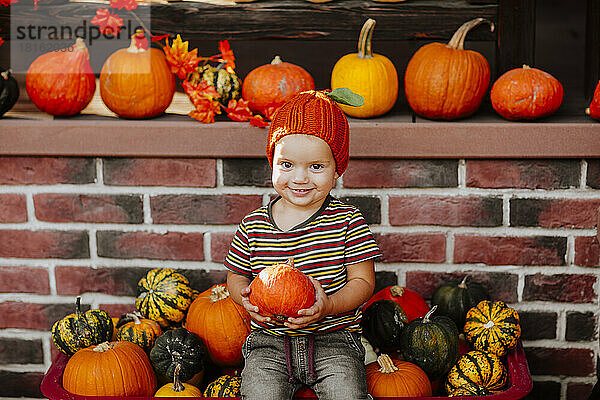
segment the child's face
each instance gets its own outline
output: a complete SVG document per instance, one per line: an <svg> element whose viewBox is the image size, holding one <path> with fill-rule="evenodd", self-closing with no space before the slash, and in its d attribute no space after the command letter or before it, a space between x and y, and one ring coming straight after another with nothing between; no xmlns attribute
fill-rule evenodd
<svg viewBox="0 0 600 400"><path fill-rule="evenodd" d="M298 134L291 134L283 137L276 145L274 149L272 182L277 193L286 201L297 207L308 208L319 208L335 184L335 180L339 177L336 171L336 166L331 149L325 141L315 136Z"/></svg>

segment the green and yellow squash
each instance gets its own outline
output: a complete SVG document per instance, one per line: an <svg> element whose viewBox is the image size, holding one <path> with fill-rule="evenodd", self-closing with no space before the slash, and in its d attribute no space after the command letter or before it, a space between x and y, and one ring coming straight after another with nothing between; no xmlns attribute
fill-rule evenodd
<svg viewBox="0 0 600 400"><path fill-rule="evenodd" d="M195 70L192 73L188 74L188 79L193 85L205 80L209 85L213 86L219 95L218 99L220 103L226 106L230 100L238 100L241 96L242 80L233 72L227 71L223 64L216 67L208 64L197 66Z"/></svg>
<svg viewBox="0 0 600 400"><path fill-rule="evenodd" d="M192 289L187 278L173 269L169 268L158 268L150 271L138 282L137 291L137 297L135 303L137 309L144 318L151 319L159 323L162 329L166 329L179 324L184 318L187 310L194 299L198 295L196 291Z"/></svg>
<svg viewBox="0 0 600 400"><path fill-rule="evenodd" d="M499 357L491 353L483 352L478 350L474 350L462 355L451 369L448 374L445 387L448 394L453 392L458 388L465 385L473 385L482 386L492 393L496 393L502 391L507 381L507 370Z"/></svg>
<svg viewBox="0 0 600 400"><path fill-rule="evenodd" d="M219 377L215 380L208 384L204 392L204 397L236 397L240 396L241 377L237 376L224 375Z"/></svg>
<svg viewBox="0 0 600 400"><path fill-rule="evenodd" d="M476 306L469 310L466 317L466 321L464 329L466 339L472 345L474 349L493 353L499 356L505 355L508 351L516 346L521 334L520 320L517 311L510 307L501 301L482 301Z"/></svg>

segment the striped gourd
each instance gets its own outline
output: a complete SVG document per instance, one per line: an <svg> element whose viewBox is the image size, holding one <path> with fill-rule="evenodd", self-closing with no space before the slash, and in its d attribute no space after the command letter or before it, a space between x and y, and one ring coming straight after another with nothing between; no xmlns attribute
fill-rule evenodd
<svg viewBox="0 0 600 400"><path fill-rule="evenodd" d="M227 107L229 100L238 100L241 96L241 79L233 72L229 72L221 65L215 67L207 64L205 65L199 65L193 72L188 75L188 79L193 85L203 81L214 87L219 95L219 102Z"/></svg>
<svg viewBox="0 0 600 400"><path fill-rule="evenodd" d="M449 372L446 382L446 392L451 393L459 387L469 384L482 386L494 393L502 391L507 381L507 372L505 367L499 357L493 354L484 352L477 350L473 350L461 356Z"/></svg>
<svg viewBox="0 0 600 400"><path fill-rule="evenodd" d="M236 397L240 396L241 377L227 375L223 375L207 385L204 394L205 397Z"/></svg>
<svg viewBox="0 0 600 400"><path fill-rule="evenodd" d="M138 282L137 291L137 296L135 304L137 309L144 318L148 318L158 322L163 329L174 326L181 322L185 316L187 310L197 294L197 292L191 288L187 278L173 269L169 268L158 268L150 271Z"/></svg>
<svg viewBox="0 0 600 400"><path fill-rule="evenodd" d="M133 319L129 322L126 322L118 328L116 338L119 341L129 341L138 345L143 348L147 352L149 352L158 337L161 335L162 331L159 324L153 320L145 318L141 318L141 315L134 313L128 313L123 317Z"/></svg>
<svg viewBox="0 0 600 400"><path fill-rule="evenodd" d="M113 329L113 322L109 315L104 310L94 309L81 313L81 298L77 296L76 303L76 313L70 314L54 323L51 329L51 335L54 343L59 350L68 355L72 355L81 349L107 341L111 340Z"/></svg>
<svg viewBox="0 0 600 400"><path fill-rule="evenodd" d="M486 396L492 394L488 389L482 386L473 384L466 384L457 388L447 395L450 397L454 397L475 396Z"/></svg>
<svg viewBox="0 0 600 400"><path fill-rule="evenodd" d="M464 328L465 338L470 342L474 349L493 353L499 356L505 355L508 351L516 346L517 342L521 335L521 330L519 316L516 310L507 306L503 301L482 301L477 305L469 310L466 317L466 323Z"/></svg>

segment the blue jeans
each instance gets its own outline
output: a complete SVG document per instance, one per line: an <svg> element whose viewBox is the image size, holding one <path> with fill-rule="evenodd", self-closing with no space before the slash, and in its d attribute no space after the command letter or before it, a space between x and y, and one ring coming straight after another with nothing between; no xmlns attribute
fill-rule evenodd
<svg viewBox="0 0 600 400"><path fill-rule="evenodd" d="M256 329L247 338L242 349L245 360L245 366L242 372L241 396L243 400L279 400L292 399L295 392L304 384L310 387L320 400L363 400L371 398L367 392L364 358L365 351L358 334L343 330L313 335L313 345L308 335L296 336L289 336L287 340L282 336L274 336ZM312 357L309 350L311 346L313 350ZM288 348L286 361L286 344ZM313 364L312 368L310 362L312 358Z"/></svg>

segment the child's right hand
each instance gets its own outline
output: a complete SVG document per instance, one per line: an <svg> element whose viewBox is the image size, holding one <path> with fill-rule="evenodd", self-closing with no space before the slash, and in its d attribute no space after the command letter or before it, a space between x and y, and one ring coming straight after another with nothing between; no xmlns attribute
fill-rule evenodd
<svg viewBox="0 0 600 400"><path fill-rule="evenodd" d="M246 309L252 318L260 322L269 322L271 321L270 317L261 315L258 307L251 304L249 300L250 288L249 286L241 289L241 298L243 307Z"/></svg>

